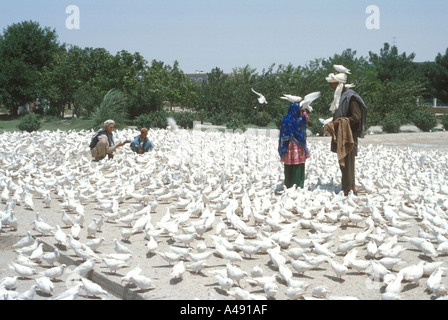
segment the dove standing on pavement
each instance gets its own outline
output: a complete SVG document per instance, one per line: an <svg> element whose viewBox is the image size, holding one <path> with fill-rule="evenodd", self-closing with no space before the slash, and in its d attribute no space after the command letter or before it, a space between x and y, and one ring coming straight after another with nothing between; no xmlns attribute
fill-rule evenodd
<svg viewBox="0 0 448 320"><path fill-rule="evenodd" d="M50 279L50 278L49 278L45 276L35 279L36 284L40 292L51 295L54 290L54 285Z"/></svg>
<svg viewBox="0 0 448 320"><path fill-rule="evenodd" d="M33 244L35 240L34 239L32 236L30 231L27 231L27 232L26 236L25 236L18 241L11 247L15 248L19 248L18 249L28 246L29 246Z"/></svg>
<svg viewBox="0 0 448 320"><path fill-rule="evenodd" d="M35 293L37 288L38 288L37 284L33 284L29 289L24 292L20 294L16 297L16 300L33 300L34 298Z"/></svg>
<svg viewBox="0 0 448 320"><path fill-rule="evenodd" d="M400 293L402 289L402 285L403 275L401 273L397 274L397 275L394 280L389 283L386 287L385 291L381 296L382 300L400 300Z"/></svg>
<svg viewBox="0 0 448 320"><path fill-rule="evenodd" d="M9 266L10 269L15 271L20 277L27 279L36 274L38 273L35 270L35 269L22 265L15 263L11 263Z"/></svg>
<svg viewBox="0 0 448 320"><path fill-rule="evenodd" d="M8 289L6 290L11 290L15 288L16 288L18 276L13 276L11 277L6 277L0 280L0 289L3 288Z"/></svg>
<svg viewBox="0 0 448 320"><path fill-rule="evenodd" d="M185 272L185 268L183 260L180 261L174 265L171 271L171 278L173 279L177 279L182 278Z"/></svg>
<svg viewBox="0 0 448 320"><path fill-rule="evenodd" d="M46 270L39 273L40 275L48 277L54 280L61 277L64 273L66 269L66 264L62 264L62 265L54 267L51 268Z"/></svg>
<svg viewBox="0 0 448 320"><path fill-rule="evenodd" d="M97 296L106 297L110 294L99 285L83 277L81 279L83 286L82 288L85 292L87 296L91 296L95 297Z"/></svg>
<svg viewBox="0 0 448 320"><path fill-rule="evenodd" d="M132 254L132 251L127 247L123 245L116 239L114 239L114 248L115 252L120 253L128 254Z"/></svg>
<svg viewBox="0 0 448 320"><path fill-rule="evenodd" d="M152 284L152 280L148 277L142 274L134 274L133 276L132 274L131 280L139 289L140 287L140 292L142 292L145 290L156 287Z"/></svg>
<svg viewBox="0 0 448 320"><path fill-rule="evenodd" d="M227 277L233 280L240 286L240 281L246 277L247 277L247 272L246 272L235 266L230 263L227 263L226 266L227 273Z"/></svg>

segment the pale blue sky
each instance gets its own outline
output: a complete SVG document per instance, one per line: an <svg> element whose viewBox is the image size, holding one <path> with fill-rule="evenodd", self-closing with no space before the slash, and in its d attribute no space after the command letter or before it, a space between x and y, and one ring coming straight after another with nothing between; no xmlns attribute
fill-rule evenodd
<svg viewBox="0 0 448 320"><path fill-rule="evenodd" d="M416 53L416 61L433 61L438 53L444 53L448 46L448 0L406 1L360 0L146 0L0 0L0 33L11 24L27 20L36 21L57 31L60 42L86 47L103 48L114 54L121 50L140 53L149 61L156 59L171 65L177 59L185 73L193 73L197 70L209 71L216 66L230 73L234 67L243 67L248 64L259 72L273 64L286 64L291 63L295 66L303 65L316 58L327 58L348 48L356 50L359 56L368 56L369 50L378 53L385 42L394 43L394 37L400 52ZM80 11L80 30L70 30L66 29L66 8L70 5L77 5ZM380 30L367 30L365 23L368 16L365 9L370 5L376 5L380 11Z"/></svg>

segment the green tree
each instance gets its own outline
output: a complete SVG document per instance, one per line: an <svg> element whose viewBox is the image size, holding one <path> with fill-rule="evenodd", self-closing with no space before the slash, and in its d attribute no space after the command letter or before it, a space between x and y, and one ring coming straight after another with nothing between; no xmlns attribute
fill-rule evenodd
<svg viewBox="0 0 448 320"><path fill-rule="evenodd" d="M60 53L62 48L57 39L56 31L49 28L41 28L39 23L31 21L25 21L20 23L14 24L6 28L0 38L0 86L2 89L0 97L1 101L9 110L12 115L17 115L19 107L35 101L42 95L43 87L42 75L47 67L52 65L56 56Z"/></svg>
<svg viewBox="0 0 448 320"><path fill-rule="evenodd" d="M205 119L215 124L225 124L227 118L225 113L229 111L228 106L229 105L228 101L232 95L230 84L230 76L225 74L220 68L214 68L208 74L208 80L202 83L199 91L198 100L198 105L196 110L203 114Z"/></svg>
<svg viewBox="0 0 448 320"><path fill-rule="evenodd" d="M431 94L431 96L440 99L446 106L448 103L448 50L447 48L444 55L439 53L436 58L434 62L426 63L425 66L425 73L429 83L428 89Z"/></svg>
<svg viewBox="0 0 448 320"><path fill-rule="evenodd" d="M380 55L369 51L369 62L376 68L378 75L378 79L382 82L389 80L390 81L404 82L417 80L418 74L419 74L416 66L413 62L416 53L412 53L408 55L405 52L399 55L398 48L394 45L392 46L386 42L380 51Z"/></svg>

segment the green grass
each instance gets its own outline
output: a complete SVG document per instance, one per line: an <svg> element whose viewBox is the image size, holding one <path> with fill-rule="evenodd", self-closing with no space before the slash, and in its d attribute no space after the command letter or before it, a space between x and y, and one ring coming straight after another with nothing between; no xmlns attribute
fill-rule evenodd
<svg viewBox="0 0 448 320"><path fill-rule="evenodd" d="M58 130L65 131L74 130L78 131L83 130L90 130L93 124L91 120L87 120L74 118L75 119L70 118L60 119L62 118L48 116L44 116L40 118L41 128L37 131L54 131ZM19 131L18 126L22 120L22 117L13 117L6 115L0 115L0 131L6 131L8 132Z"/></svg>

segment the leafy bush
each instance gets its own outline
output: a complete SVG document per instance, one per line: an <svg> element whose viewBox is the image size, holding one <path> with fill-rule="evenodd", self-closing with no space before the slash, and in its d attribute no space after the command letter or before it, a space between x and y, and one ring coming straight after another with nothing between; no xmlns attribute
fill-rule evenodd
<svg viewBox="0 0 448 320"><path fill-rule="evenodd" d="M138 116L134 121L134 125L140 128L146 127L147 128L156 128L163 129L167 127L167 117L169 117L169 113L163 110L160 111L152 112Z"/></svg>
<svg viewBox="0 0 448 320"><path fill-rule="evenodd" d="M446 130L448 130L448 113L446 113L442 116L441 120L443 127Z"/></svg>
<svg viewBox="0 0 448 320"><path fill-rule="evenodd" d="M242 119L242 116L236 116L238 117L233 117L226 125L227 128L233 130L240 130L244 132L248 129L247 128L240 119Z"/></svg>
<svg viewBox="0 0 448 320"><path fill-rule="evenodd" d="M189 112L174 112L169 114L169 116L174 118L178 126L183 128L186 129L192 129L193 127L193 122L198 119L197 118L195 113Z"/></svg>
<svg viewBox="0 0 448 320"><path fill-rule="evenodd" d="M437 121L436 116L434 111L429 108L419 108L419 110L413 114L413 121L414 125L424 132L428 132L433 129L437 125Z"/></svg>
<svg viewBox="0 0 448 320"><path fill-rule="evenodd" d="M402 116L400 114L396 113L389 113L380 123L382 127L383 132L390 133L397 133L401 130L400 129L403 124Z"/></svg>
<svg viewBox="0 0 448 320"><path fill-rule="evenodd" d="M111 119L115 121L115 126L119 128L124 126L127 119L127 99L125 94L118 90L111 89L105 96L100 106L93 112L92 117L93 123L95 128L99 128L103 126L104 121Z"/></svg>
<svg viewBox="0 0 448 320"><path fill-rule="evenodd" d="M258 126L265 127L272 121L272 117L269 114L269 113L262 111L264 112L261 112L257 113L254 119L254 124Z"/></svg>
<svg viewBox="0 0 448 320"><path fill-rule="evenodd" d="M314 135L318 134L322 135L323 133L323 126L321 122L319 121L319 117L316 113L316 115L310 116L310 118L308 122L307 123L307 129L311 131Z"/></svg>
<svg viewBox="0 0 448 320"><path fill-rule="evenodd" d="M33 114L26 114L23 119L18 126L17 126L19 130L24 131L31 132L36 131L40 128L41 124L37 116Z"/></svg>
<svg viewBox="0 0 448 320"><path fill-rule="evenodd" d="M366 122L366 127L367 129L373 126L377 126L380 125L383 118L383 116L381 113L373 111L368 110L368 112Z"/></svg>

